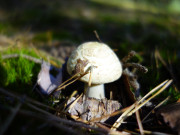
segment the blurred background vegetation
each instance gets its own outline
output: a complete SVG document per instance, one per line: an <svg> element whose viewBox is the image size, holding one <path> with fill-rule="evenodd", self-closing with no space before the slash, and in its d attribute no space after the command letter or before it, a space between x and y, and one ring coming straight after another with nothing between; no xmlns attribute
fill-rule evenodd
<svg viewBox="0 0 180 135"><path fill-rule="evenodd" d="M179 64L180 54L180 0L167 0L165 1L159 0L86 0L82 1L78 0L70 0L66 1L60 0L55 0L51 1L47 0L7 0L5 1L0 1L0 47L4 47L10 45L21 44L22 46L31 47L31 45L39 49L42 49L49 53L54 54L50 50L55 47L62 46L76 46L87 41L97 40L97 39L93 31L96 30L99 35L101 40L109 45L114 49L117 49L116 53L121 58L133 49L138 53L137 57L132 60L141 63L149 68L149 72L146 74L141 74L139 77L142 92L146 93L149 90L164 80L173 78L175 84L171 91L176 91L177 94L180 87L178 83L180 74ZM26 74L15 75L5 82L1 81L1 85L5 84L7 86L13 83L13 77L17 78L18 75L23 81L22 82L26 84L28 80L27 77L33 78L32 76L37 76L37 71L32 67L28 69L34 73L34 74L30 76L31 72L22 70ZM2 66L6 67L1 72L6 72L6 74L10 74L12 69L9 68L7 61L2 60ZM19 53L32 54L25 51L21 48ZM1 54L7 54L8 50L4 51L1 49ZM7 76L1 73L1 78ZM41 57L36 54L36 56L32 51L33 56ZM24 62L20 61L22 67ZM16 74L21 72L14 71L16 72ZM34 77L34 83L36 80Z"/></svg>

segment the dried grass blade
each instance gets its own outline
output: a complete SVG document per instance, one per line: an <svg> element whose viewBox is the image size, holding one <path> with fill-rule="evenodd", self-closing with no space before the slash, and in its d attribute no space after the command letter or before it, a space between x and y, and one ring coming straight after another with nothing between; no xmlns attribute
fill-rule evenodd
<svg viewBox="0 0 180 135"><path fill-rule="evenodd" d="M159 107L163 104L168 100L169 100L170 96L169 96L161 102L156 106L143 118L142 122L144 122L147 118L155 109Z"/></svg>
<svg viewBox="0 0 180 135"><path fill-rule="evenodd" d="M129 112L135 107L135 104L132 105L119 117L116 121L111 128L111 130L115 130L120 126L124 119L124 117L126 117Z"/></svg>
<svg viewBox="0 0 180 135"><path fill-rule="evenodd" d="M153 93L163 86L169 81L167 80L166 80L154 88L141 99L137 102L139 103L141 102L144 101L145 97L146 98Z"/></svg>
<svg viewBox="0 0 180 135"><path fill-rule="evenodd" d="M134 113L136 114L136 118L138 125L138 126L140 130L140 134L143 135L144 135L144 132L142 123L140 117L139 110L138 110ZM136 104L135 108L136 108L138 104Z"/></svg>
<svg viewBox="0 0 180 135"><path fill-rule="evenodd" d="M58 87L55 91L58 91L65 88L66 87L71 84L78 80L85 75L89 73L89 70L87 71L79 76L79 77L76 76L78 76L79 73L78 73L74 75L69 79L64 82L60 85ZM70 81L71 79L72 81L66 84L65 83L69 81ZM72 79L74 78L75 78L73 81ZM76 77L78 77L76 79L75 76Z"/></svg>
<svg viewBox="0 0 180 135"><path fill-rule="evenodd" d="M88 84L89 88L91 86L92 78L92 70L90 70L90 74Z"/></svg>
<svg viewBox="0 0 180 135"><path fill-rule="evenodd" d="M102 42L99 36L99 35L95 29L94 31L95 35L99 42Z"/></svg>
<svg viewBox="0 0 180 135"><path fill-rule="evenodd" d="M74 106L81 97L82 97L83 93L79 96L79 97L75 99L71 105L67 108L66 108L65 112L66 112Z"/></svg>
<svg viewBox="0 0 180 135"><path fill-rule="evenodd" d="M121 124L124 120L126 118L130 116L138 110L148 102L156 96L158 95L166 89L172 82L172 80L168 80L170 81L165 81L150 91L146 96L145 94L145 98L143 96L143 100L144 99L149 96L150 95L149 93L153 93L154 91L160 88L161 86L162 88L160 90L146 100L142 103L140 104L136 107L135 108L135 104L131 105L116 121L111 128L111 130L116 130ZM137 103L140 103L141 99L140 101ZM151 92L152 90L153 92Z"/></svg>
<svg viewBox="0 0 180 135"><path fill-rule="evenodd" d="M56 91L59 91L57 90L61 87L74 78L78 76L79 73L77 73L70 78L59 85Z"/></svg>
<svg viewBox="0 0 180 135"><path fill-rule="evenodd" d="M129 116L130 116L142 107L148 102L155 97L165 90L172 82L172 80L169 80L160 90L146 100L142 103L138 105L138 107L132 110L128 115Z"/></svg>

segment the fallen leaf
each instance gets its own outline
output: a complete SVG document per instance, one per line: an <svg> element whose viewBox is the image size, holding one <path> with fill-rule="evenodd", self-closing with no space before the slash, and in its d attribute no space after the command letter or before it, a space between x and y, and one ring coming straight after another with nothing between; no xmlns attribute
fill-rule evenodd
<svg viewBox="0 0 180 135"><path fill-rule="evenodd" d="M173 129L177 131L179 135L180 135L180 102L175 103L171 104L170 104L159 109L157 113L158 115L160 114L163 118L165 123L166 123Z"/></svg>
<svg viewBox="0 0 180 135"><path fill-rule="evenodd" d="M60 68L61 69L56 69L48 63L44 62L42 62L41 67L41 69L38 75L37 84L39 87L41 92L46 95L50 95L62 82L62 69ZM55 77L49 72L53 69L57 71L57 73L56 77Z"/></svg>

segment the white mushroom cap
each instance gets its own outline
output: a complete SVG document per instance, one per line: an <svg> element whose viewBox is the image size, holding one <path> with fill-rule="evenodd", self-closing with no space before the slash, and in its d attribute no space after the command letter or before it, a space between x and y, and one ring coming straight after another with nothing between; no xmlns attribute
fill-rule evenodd
<svg viewBox="0 0 180 135"><path fill-rule="evenodd" d="M88 61L88 64L85 66L84 71L84 72L91 66L93 66L94 67L92 73L91 83L94 84L102 84L112 82L120 78L120 77L122 73L122 66L119 59L118 58L111 48L107 45L103 43L95 42L87 42L82 44L75 50L73 52L69 58L67 64L67 70L70 75L72 75L77 63L78 59L85 61ZM90 74L87 74L80 79L81 81L88 82Z"/></svg>

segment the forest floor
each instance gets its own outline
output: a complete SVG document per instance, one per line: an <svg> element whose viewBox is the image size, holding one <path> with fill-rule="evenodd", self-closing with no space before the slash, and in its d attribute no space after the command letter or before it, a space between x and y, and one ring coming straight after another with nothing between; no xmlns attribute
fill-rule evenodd
<svg viewBox="0 0 180 135"><path fill-rule="evenodd" d="M180 23L179 12L175 1L170 1L163 3L153 2L151 3L131 0L119 2L115 0L110 1L106 0L73 1L69 2L56 0L52 1L45 0L18 1L7 0L0 2L0 78L0 109L2 110L0 116L0 135L5 134L47 134L51 133L62 134L106 134L111 132L110 127L114 124L97 123L93 126L88 125L87 122L78 122L71 117L65 111L64 106L67 101L75 90L78 90L76 85L80 86L80 91L78 91L76 97L81 96L83 84L76 83L67 89L63 90L58 100L52 96L46 96L41 93L36 91L35 87L41 67L42 59L46 62L48 62L56 69L62 68L65 73L63 65L74 49L83 42L100 40L110 46L121 60L125 56L133 49L137 54L129 61L139 63L148 68L148 72L144 74L137 71L138 81L140 88L142 97L158 85L167 80L173 82L165 91L152 99L153 106L149 107L140 108L140 117L143 119L150 111L151 114L142 125L144 126L144 133L149 134L156 134L156 132L173 134L177 133L161 120L157 120L157 115L154 111L159 103L166 101L162 106L169 104L176 104L180 97L180 84L178 83L180 80ZM136 134L142 133L138 124L136 121L137 113L131 116L117 129L119 134L123 133ZM119 84L111 84L105 89L112 88L119 90ZM174 115L166 112L162 108L161 113L167 114L164 119ZM124 111L124 110L112 115L118 118ZM63 73L63 82L70 76ZM131 106L121 104L126 110ZM99 34L99 40L95 34L94 30ZM178 128L178 124L175 124L174 128ZM180 107L175 105L177 111ZM174 120L170 120L169 123L172 124ZM122 101L117 98L113 100ZM156 95L154 91L151 95ZM134 92L132 88L128 89ZM57 74L53 70L53 74ZM176 118L180 118L179 114ZM128 101L128 98L123 99Z"/></svg>

